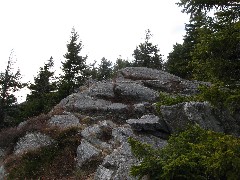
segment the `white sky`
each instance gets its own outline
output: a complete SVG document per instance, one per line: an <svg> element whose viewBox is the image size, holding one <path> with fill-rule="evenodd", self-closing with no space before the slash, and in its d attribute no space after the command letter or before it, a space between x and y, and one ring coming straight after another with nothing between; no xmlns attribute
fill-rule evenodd
<svg viewBox="0 0 240 180"><path fill-rule="evenodd" d="M176 42L182 42L182 37L185 33L183 24L188 22L188 15L181 13L181 9L175 4L179 0L83 0L0 0L0 71L4 70L12 48L14 50L14 54L17 59L17 65L20 69L23 76L23 81L32 81L41 66L52 56L55 62L56 67L60 67L62 61L64 61L63 55L66 53L66 45L70 37L72 27L75 27L83 43L84 47L81 55L88 55L88 63L92 62L97 59L98 63L103 56L114 62L120 54L123 58L131 60L133 51L139 43L143 41L146 29L150 29L153 35L152 42L158 46L165 59Z"/></svg>

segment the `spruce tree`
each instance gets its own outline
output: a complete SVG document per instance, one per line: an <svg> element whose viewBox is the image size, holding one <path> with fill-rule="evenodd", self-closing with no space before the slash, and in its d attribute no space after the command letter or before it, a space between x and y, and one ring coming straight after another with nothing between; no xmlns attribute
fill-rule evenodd
<svg viewBox="0 0 240 180"><path fill-rule="evenodd" d="M115 73L119 70L124 68L132 66L131 62L130 62L127 60L122 59L122 58L123 57L119 56L114 64L113 71Z"/></svg>
<svg viewBox="0 0 240 180"><path fill-rule="evenodd" d="M16 105L17 99L13 92L15 92L22 88L24 85L24 84L20 82L21 76L19 68L16 72L13 72L13 66L14 62L12 58L12 56L13 52L11 52L9 59L7 63L7 68L6 66L5 72L0 72L0 117L0 128L1 128L8 124L7 119L7 117L11 116L14 105Z"/></svg>
<svg viewBox="0 0 240 180"><path fill-rule="evenodd" d="M215 0L210 1L204 0L180 0L178 5L183 8L182 12L190 14L190 23L186 25L186 34L183 45L186 50L183 55L187 55L189 60L187 60L187 66L190 67L192 78L199 80L215 82L223 82L226 84L231 85L238 84L240 80L240 50L239 46L240 38L240 16L239 9L240 5L239 0L228 1L226 0L221 1ZM171 60L173 64L175 62L179 64L179 59ZM185 61L182 65L186 65L186 59L181 59ZM183 66L179 68L184 68Z"/></svg>
<svg viewBox="0 0 240 180"><path fill-rule="evenodd" d="M87 56L83 56L79 55L83 47L82 42L83 41L78 41L79 37L78 33L76 32L74 28L73 27L71 34L70 40L68 44L67 45L67 52L64 56L65 60L62 64L62 68L63 74L60 79L59 92L60 98L63 98L74 92L74 90L84 84L86 77L87 66L86 63Z"/></svg>
<svg viewBox="0 0 240 180"><path fill-rule="evenodd" d="M146 32L145 38L145 42L143 43L139 43L141 44L137 46L133 53L134 61L133 66L144 67L152 68L157 69L162 69L163 65L162 56L159 52L161 50L159 50L157 45L153 45L150 41L150 39L152 35L149 29Z"/></svg>
<svg viewBox="0 0 240 180"><path fill-rule="evenodd" d="M54 66L54 62L52 56L48 61L48 62L44 64L44 66L40 68L38 74L34 79L34 83L30 84L29 89L31 90L31 94L27 96L27 103L28 109L27 107L28 115L30 116L37 115L43 112L47 112L55 103L54 96L54 94L56 90L56 84L53 80L54 72L50 69Z"/></svg>
<svg viewBox="0 0 240 180"><path fill-rule="evenodd" d="M111 78L113 71L112 66L111 68L112 64L111 61L107 60L104 56L101 60L101 62L98 69L98 78L96 79L101 80L106 80Z"/></svg>

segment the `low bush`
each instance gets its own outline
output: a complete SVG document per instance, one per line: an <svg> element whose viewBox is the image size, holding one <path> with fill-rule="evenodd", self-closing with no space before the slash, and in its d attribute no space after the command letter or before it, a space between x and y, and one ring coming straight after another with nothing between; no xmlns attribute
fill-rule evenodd
<svg viewBox="0 0 240 180"><path fill-rule="evenodd" d="M229 135L223 135L225 134L202 129L197 124L180 133L172 136L170 138L167 145L161 149L155 149L150 146L151 145L143 144L131 138L129 140L133 154L142 162L140 164L132 166L130 174L140 179L147 174L152 179L209 179L214 180L239 179L240 175L240 139Z"/></svg>
<svg viewBox="0 0 240 180"><path fill-rule="evenodd" d="M192 96L185 96L174 94L176 95L167 94L169 93L160 92L159 96L159 100L157 104L158 108L159 107L163 105L169 106L184 102L188 102L194 100L194 97Z"/></svg>

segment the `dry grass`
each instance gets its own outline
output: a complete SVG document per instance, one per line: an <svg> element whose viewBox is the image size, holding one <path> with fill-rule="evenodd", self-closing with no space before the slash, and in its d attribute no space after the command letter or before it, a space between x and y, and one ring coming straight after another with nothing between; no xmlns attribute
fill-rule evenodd
<svg viewBox="0 0 240 180"><path fill-rule="evenodd" d="M64 114L65 109L61 106L60 105L56 105L48 114L51 116L57 115L61 115Z"/></svg>
<svg viewBox="0 0 240 180"><path fill-rule="evenodd" d="M0 133L0 147L5 149L6 151L7 149L7 154L9 154L13 152L14 146L20 137L24 136L27 132L31 132L35 131L42 132L45 128L46 130L47 123L46 123L49 118L49 116L43 114L36 117L29 119L26 123L19 127L14 127L3 129L2 130Z"/></svg>
<svg viewBox="0 0 240 180"><path fill-rule="evenodd" d="M43 147L39 149L27 152L23 156L19 157L13 156L5 161L7 170L9 173L9 178L12 179L39 179L37 178L44 179L71 179L76 175L74 175L76 163L75 161L76 155L76 149L80 143L81 139L78 128L70 128L63 130L56 129L52 128L53 129L47 129L48 133L54 138L56 142L49 146Z"/></svg>

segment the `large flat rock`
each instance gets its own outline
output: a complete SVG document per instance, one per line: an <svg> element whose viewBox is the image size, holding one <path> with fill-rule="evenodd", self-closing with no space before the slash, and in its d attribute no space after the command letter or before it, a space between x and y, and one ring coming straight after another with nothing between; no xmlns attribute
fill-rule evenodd
<svg viewBox="0 0 240 180"><path fill-rule="evenodd" d="M168 73L164 71L142 67L128 67L123 69L119 70L118 74L118 78L124 79L129 79L142 82L144 86L149 87L153 89L173 93L190 94L194 94L198 93L198 86L201 85L210 85L210 83L195 81L189 81L181 78L172 74Z"/></svg>
<svg viewBox="0 0 240 180"><path fill-rule="evenodd" d="M210 129L214 131L220 132L224 132L224 130L219 120L213 110L213 107L207 102L183 102L185 103L181 103L171 106L162 106L160 111L171 132L171 133L176 132L187 127L190 124L198 124L202 127L206 129Z"/></svg>
<svg viewBox="0 0 240 180"><path fill-rule="evenodd" d="M114 90L114 91L116 98L125 100L126 101L141 102L146 101L150 102L155 101L158 97L159 93L156 91L142 85L134 82L125 82L121 83L116 83Z"/></svg>
<svg viewBox="0 0 240 180"><path fill-rule="evenodd" d="M36 132L34 133L29 133L27 134L18 141L14 149L14 154L18 155L28 151L37 149L41 147L51 145L54 141L53 139L46 135L41 133Z"/></svg>
<svg viewBox="0 0 240 180"><path fill-rule="evenodd" d="M153 115L145 115L138 119L128 119L126 122L131 126L133 130L141 132L146 132L150 134L152 134L156 136L161 137L165 139L169 135L169 131L167 126L165 122L157 116Z"/></svg>
<svg viewBox="0 0 240 180"><path fill-rule="evenodd" d="M78 127L80 126L79 119L72 114L68 114L70 115L55 115L52 117L51 118L48 123L51 126L56 126L63 129L65 128L74 127Z"/></svg>

